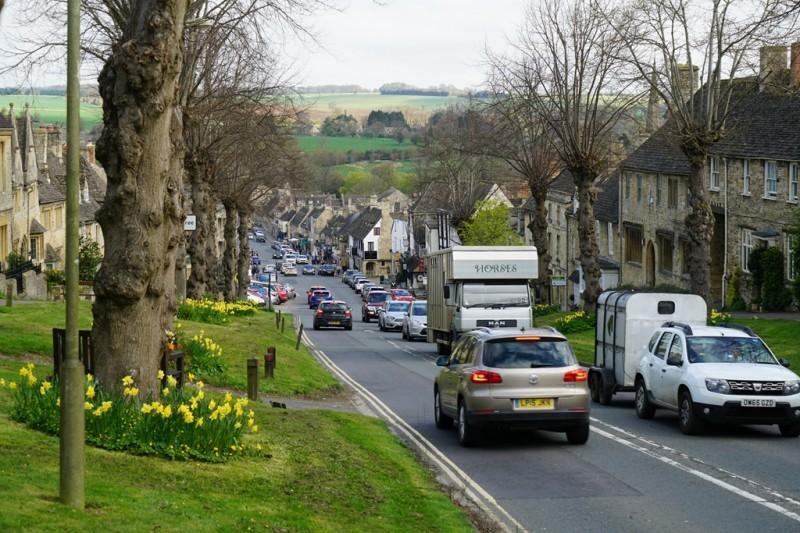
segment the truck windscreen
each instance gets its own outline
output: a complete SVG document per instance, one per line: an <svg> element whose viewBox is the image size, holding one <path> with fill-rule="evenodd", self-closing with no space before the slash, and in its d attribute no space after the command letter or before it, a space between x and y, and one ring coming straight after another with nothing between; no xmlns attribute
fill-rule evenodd
<svg viewBox="0 0 800 533"><path fill-rule="evenodd" d="M465 308L478 307L498 308L511 307L526 307L530 305L529 300L528 286L524 283L465 283L463 286L462 304Z"/></svg>

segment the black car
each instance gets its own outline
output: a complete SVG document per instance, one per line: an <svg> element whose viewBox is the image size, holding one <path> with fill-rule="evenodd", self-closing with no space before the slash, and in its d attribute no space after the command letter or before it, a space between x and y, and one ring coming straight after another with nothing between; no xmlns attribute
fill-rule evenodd
<svg viewBox="0 0 800 533"><path fill-rule="evenodd" d="M342 327L346 330L352 330L352 313L346 302L342 301L323 301L318 306L314 316L313 327L316 331L323 327Z"/></svg>
<svg viewBox="0 0 800 533"><path fill-rule="evenodd" d="M275 259L282 259L283 257L283 252L280 250L275 250L272 255L272 258Z"/></svg>
<svg viewBox="0 0 800 533"><path fill-rule="evenodd" d="M329 264L324 264L318 269L318 274L322 276L334 276L336 268L335 265Z"/></svg>

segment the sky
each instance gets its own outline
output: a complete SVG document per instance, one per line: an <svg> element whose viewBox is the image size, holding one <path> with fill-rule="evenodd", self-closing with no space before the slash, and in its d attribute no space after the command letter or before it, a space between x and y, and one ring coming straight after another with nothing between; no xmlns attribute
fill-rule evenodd
<svg viewBox="0 0 800 533"><path fill-rule="evenodd" d="M308 20L320 45L290 36L285 40L284 53L296 85L356 84L372 90L387 82L403 82L419 86L447 84L463 88L476 88L485 80L484 49L502 50L507 44L507 38L514 36L522 20L527 0L333 0L341 9L317 13ZM38 73L34 85L64 83L62 72ZM2 26L8 27L24 0L7 0L8 12L4 13ZM0 86L14 83L0 77ZM89 72L84 78L89 82L94 75ZM0 46L4 37L0 33Z"/></svg>

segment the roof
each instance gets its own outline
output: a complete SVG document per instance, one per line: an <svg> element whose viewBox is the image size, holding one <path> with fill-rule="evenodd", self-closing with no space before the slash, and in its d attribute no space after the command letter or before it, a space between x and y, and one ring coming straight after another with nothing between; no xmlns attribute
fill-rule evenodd
<svg viewBox="0 0 800 533"><path fill-rule="evenodd" d="M30 235L42 234L47 231L45 227L35 218L31 220L30 227Z"/></svg>
<svg viewBox="0 0 800 533"><path fill-rule="evenodd" d="M395 193L399 193L405 196L405 193L403 193L396 188L395 187L391 187L385 191L378 196L378 200L381 201L386 199L390 196Z"/></svg>
<svg viewBox="0 0 800 533"><path fill-rule="evenodd" d="M290 220L290 224L295 225L299 225L306 217L309 213L310 209L301 208L296 211L294 215Z"/></svg>
<svg viewBox="0 0 800 533"><path fill-rule="evenodd" d="M619 219L619 172L615 170L602 180L598 186L601 190L596 199L594 209L595 218L602 222L618 223Z"/></svg>
<svg viewBox="0 0 800 533"><path fill-rule="evenodd" d="M95 215L100 206L98 202L92 198L88 202L82 201L79 205L79 223L88 223L95 222Z"/></svg>
<svg viewBox="0 0 800 533"><path fill-rule="evenodd" d="M361 240L365 238L374 227L381 219L382 215L381 210L377 208L371 207L364 210L352 224L349 229L349 233L355 240Z"/></svg>
<svg viewBox="0 0 800 533"><path fill-rule="evenodd" d="M754 77L736 79L737 86L726 130L726 136L712 147L711 154L742 158L787 160L794 161L800 160L800 129L796 126L800 113L800 98L790 94L776 94L758 91L758 84ZM679 175L689 175L688 161L679 148L674 121L668 121L624 161L623 167L628 169ZM702 96L702 90L695 94Z"/></svg>
<svg viewBox="0 0 800 533"><path fill-rule="evenodd" d="M289 221L295 216L296 212L295 210L289 210L280 216L280 220L288 222Z"/></svg>
<svg viewBox="0 0 800 533"><path fill-rule="evenodd" d="M0 114L0 129L11 129L13 126L10 115L10 111L4 110Z"/></svg>

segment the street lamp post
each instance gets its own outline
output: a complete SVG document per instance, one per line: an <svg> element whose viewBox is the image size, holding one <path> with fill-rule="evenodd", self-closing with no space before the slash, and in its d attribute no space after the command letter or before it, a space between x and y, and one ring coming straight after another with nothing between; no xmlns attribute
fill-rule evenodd
<svg viewBox="0 0 800 533"><path fill-rule="evenodd" d="M60 498L62 503L83 510L85 501L84 473L85 469L84 442L85 435L84 400L84 368L78 357L78 314L79 310L78 287L79 207L79 180L80 176L79 159L80 125L79 106L80 32L80 0L68 0L67 39L67 147L65 275L66 283L65 291L66 311L65 359L60 369Z"/></svg>

